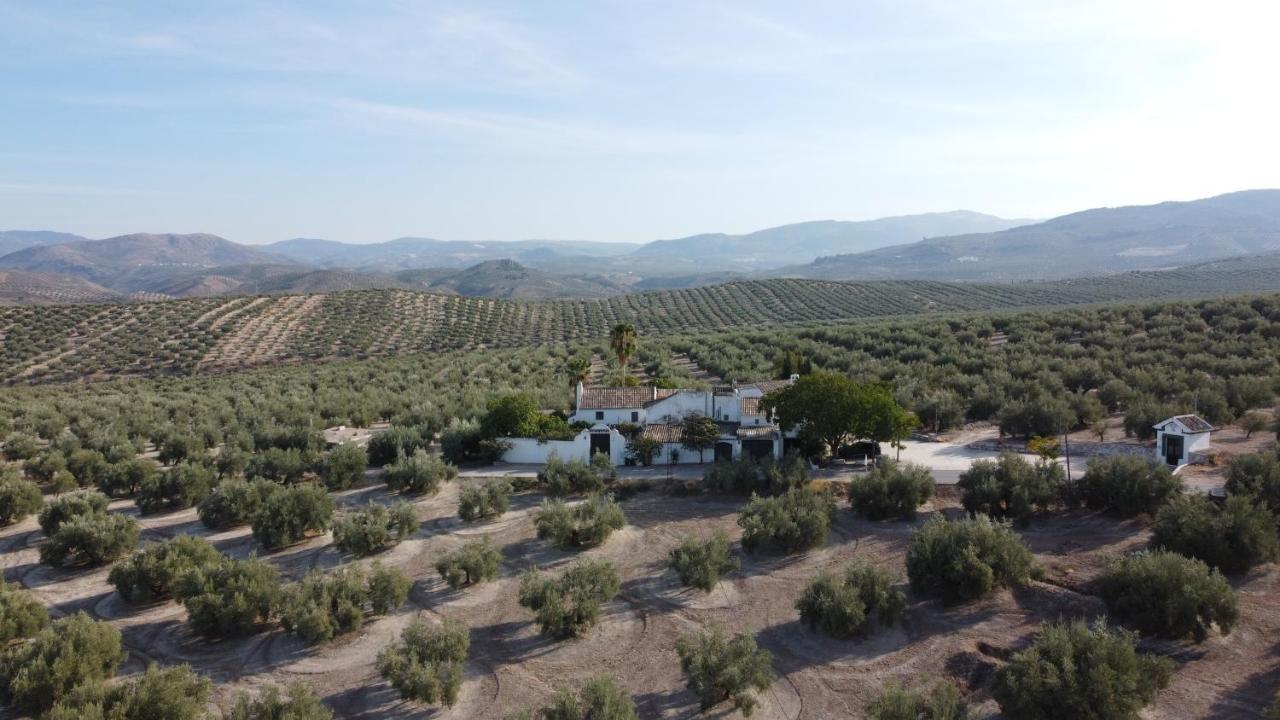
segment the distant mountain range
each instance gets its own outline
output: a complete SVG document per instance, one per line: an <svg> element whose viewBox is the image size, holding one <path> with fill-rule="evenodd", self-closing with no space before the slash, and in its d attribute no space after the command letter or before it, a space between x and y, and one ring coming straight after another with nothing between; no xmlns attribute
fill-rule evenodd
<svg viewBox="0 0 1280 720"><path fill-rule="evenodd" d="M134 234L100 240L46 231L2 231L0 237L0 269L14 271L9 288L27 288L34 302L53 297L101 298L101 294L184 297L227 294L310 293L373 288L401 288L505 298L595 298L645 290L686 288L761 277L792 277L831 280L906 279L999 282L1069 278L1182 267L1205 262L1280 252L1280 190L1250 190L1195 201L1087 210L1044 221L1010 220L963 210L862 221L822 221L797 223L740 235L706 234L642 244L570 241L467 242L408 237L374 244L352 244L316 239L294 239L261 246L241 245L213 235ZM24 290L0 288L0 301L20 303Z"/></svg>

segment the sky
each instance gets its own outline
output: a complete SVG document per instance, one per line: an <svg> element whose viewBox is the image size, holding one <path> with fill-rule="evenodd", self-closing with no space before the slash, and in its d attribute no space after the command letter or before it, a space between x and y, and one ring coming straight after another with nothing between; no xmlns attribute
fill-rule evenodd
<svg viewBox="0 0 1280 720"><path fill-rule="evenodd" d="M305 236L368 243L407 235L462 240L567 239L641 241L710 232L742 232L811 219L858 219L963 208L1008 217L1044 218L1085 208L1192 199L1247 188L1280 187L1280 100L1274 71L1280 67L1280 4L1271 2L944 0L725 2L693 0L304 2L0 1L0 229L51 229L100 238L130 232L209 232L252 244Z"/></svg>

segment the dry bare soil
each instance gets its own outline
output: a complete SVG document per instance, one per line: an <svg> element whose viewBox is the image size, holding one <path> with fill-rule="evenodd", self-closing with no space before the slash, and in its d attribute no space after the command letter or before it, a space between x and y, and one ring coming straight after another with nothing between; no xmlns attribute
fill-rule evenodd
<svg viewBox="0 0 1280 720"><path fill-rule="evenodd" d="M738 538L736 518L745 501L722 497L675 497L651 490L624 502L629 524L599 547L582 553L563 552L536 538L533 525L539 494L517 494L510 512L491 523L465 524L456 518L458 482L417 504L421 530L410 540L376 558L406 570L415 581L409 603L397 613L368 623L361 631L312 648L276 628L245 639L209 643L192 635L181 607L171 602L138 609L125 605L106 582L107 568L69 573L39 566L36 549L42 538L33 518L2 531L0 539L5 578L28 587L59 615L84 610L121 628L131 657L124 672L138 672L147 662L188 663L215 679L220 703L242 689L301 677L313 683L339 717L496 718L522 706L537 706L559 688L601 672L613 673L635 696L642 718L691 718L699 715L695 698L685 689L674 648L677 636L713 622L752 632L773 655L777 677L754 717L769 719L858 717L886 680L915 684L954 678L990 716L999 711L987 693L992 676L1008 654L1022 646L1042 623L1061 617L1098 615L1101 603L1086 593L1107 555L1143 548L1150 536L1141 521L1119 521L1090 513L1042 517L1021 532L1046 569L1045 581L954 608L912 596L903 627L877 630L861 641L836 641L801 627L793 602L819 569L862 558L902 572L908 536L930 511L960 514L955 500L940 498L913 523L870 523L842 507L826 547L803 554L742 556L742 567L708 593L682 588L665 563L666 552L683 536L723 528ZM1213 637L1199 646L1162 642L1147 647L1176 657L1181 669L1145 716L1151 719L1258 718L1280 681L1280 566L1267 565L1238 580L1243 621L1229 637ZM471 652L460 700L452 709L403 703L375 671L374 657L414 615L459 619L472 629ZM540 637L529 612L516 603L519 576L527 567L560 568L580 555L606 557L617 565L624 580L620 596L606 607L602 622L584 638L562 642ZM503 572L494 582L452 592L431 569L436 556L463 541L487 536L503 549ZM142 518L146 538L157 540L180 534L203 535L225 552L242 558L259 549L246 528L214 533L202 527L192 510ZM268 556L290 578L345 562L325 536ZM340 493L344 505L393 500L379 484ZM136 514L131 502L117 502L112 511ZM727 716L719 707L710 716Z"/></svg>

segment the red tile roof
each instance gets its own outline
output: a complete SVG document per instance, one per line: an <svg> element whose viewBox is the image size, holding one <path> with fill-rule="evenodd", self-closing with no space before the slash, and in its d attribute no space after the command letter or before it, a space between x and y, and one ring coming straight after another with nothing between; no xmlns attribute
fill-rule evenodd
<svg viewBox="0 0 1280 720"><path fill-rule="evenodd" d="M681 442L681 436L682 426L679 424L647 424L641 434L642 437L656 440L665 443L677 443Z"/></svg>
<svg viewBox="0 0 1280 720"><path fill-rule="evenodd" d="M741 413L745 415L758 415L762 414L759 408L760 398L752 397L742 397L740 403L741 409Z"/></svg>
<svg viewBox="0 0 1280 720"><path fill-rule="evenodd" d="M616 409L641 408L654 401L668 397L679 391L674 389L647 387L584 387L578 409Z"/></svg>

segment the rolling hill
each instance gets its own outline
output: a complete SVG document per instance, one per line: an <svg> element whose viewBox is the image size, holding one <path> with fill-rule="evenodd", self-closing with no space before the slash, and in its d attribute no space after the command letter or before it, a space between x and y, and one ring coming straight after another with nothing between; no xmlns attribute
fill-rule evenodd
<svg viewBox="0 0 1280 720"><path fill-rule="evenodd" d="M317 239L292 239L260 246L263 250L303 263L326 267L340 267L382 272L428 268L463 268L492 260L511 259L519 261L551 262L569 256L603 257L625 254L637 248L636 244L577 241L553 241L535 240L502 242L445 241L426 238L405 237L385 242L362 244L353 244Z"/></svg>
<svg viewBox="0 0 1280 720"><path fill-rule="evenodd" d="M0 304L33 304L102 303L126 299L121 295L89 281L72 276L9 270L0 270Z"/></svg>
<svg viewBox="0 0 1280 720"><path fill-rule="evenodd" d="M0 256L30 247L44 246L83 241L89 239L73 234L40 230L9 230L0 232Z"/></svg>
<svg viewBox="0 0 1280 720"><path fill-rule="evenodd" d="M1093 209L999 232L942 237L859 253L822 257L809 264L777 271L778 276L823 279L918 279L992 281L1060 278L1182 266L1213 259L1280 251L1280 190L1251 190L1186 202L1167 202L1154 205Z"/></svg>
<svg viewBox="0 0 1280 720"><path fill-rule="evenodd" d="M628 287L604 277L551 273L529 268L511 260L492 260L458 271L436 270L410 270L397 273L393 276L404 285L418 289L472 296L514 299L543 299L598 298L628 292Z"/></svg>

